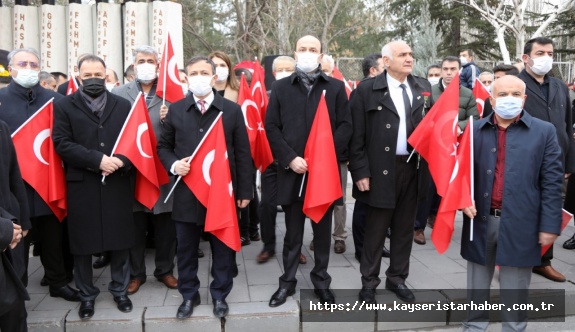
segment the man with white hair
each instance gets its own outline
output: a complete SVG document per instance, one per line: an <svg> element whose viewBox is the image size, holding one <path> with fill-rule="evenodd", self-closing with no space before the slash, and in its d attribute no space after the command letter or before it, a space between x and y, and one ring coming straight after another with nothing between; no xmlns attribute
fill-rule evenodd
<svg viewBox="0 0 575 332"><path fill-rule="evenodd" d="M385 72L375 77L364 80L358 87L351 103L353 133L349 147L350 153L349 169L354 180L353 197L367 204L365 236L360 266L362 289L359 294L360 301L375 303L376 289L381 281L379 276L386 231L391 225L390 248L391 253L385 288L395 292L398 298L406 302L415 302L415 297L405 284L409 271L409 260L411 251L418 193L427 186L426 181L417 181L428 177L427 174L419 174L424 168L418 168L417 157L408 158L413 149L408 143L407 139L422 119L424 99L421 93L431 91L431 86L427 80L411 75L413 68L413 56L411 48L403 41L393 41L381 48Z"/></svg>
<svg viewBox="0 0 575 332"><path fill-rule="evenodd" d="M326 74L327 76L332 77L335 64L333 57L329 55L325 54L322 59L321 66L321 68L322 72Z"/></svg>

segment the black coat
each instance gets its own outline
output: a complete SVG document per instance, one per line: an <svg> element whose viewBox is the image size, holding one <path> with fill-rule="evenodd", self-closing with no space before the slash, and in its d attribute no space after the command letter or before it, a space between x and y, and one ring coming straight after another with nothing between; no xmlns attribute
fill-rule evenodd
<svg viewBox="0 0 575 332"><path fill-rule="evenodd" d="M6 88L0 89L0 119L8 124L11 134L17 129L31 116L35 113L47 102L53 97L55 102L63 98L63 96L50 90L45 89L38 84L29 89L23 87L12 81ZM28 197L29 211L31 217L36 217L54 214L48 206L32 187L25 183L26 192Z"/></svg>
<svg viewBox="0 0 575 332"><path fill-rule="evenodd" d="M398 133L400 119L389 92L387 81L387 71L380 75L363 81L358 87L351 104L351 110L353 121L353 133L350 144L350 161L348 167L354 182L364 178L370 178L370 190L361 193L355 184L353 190L353 197L374 207L391 209L395 207L396 202L395 177L396 151ZM422 119L425 100L421 93L432 91L428 80L410 75L407 79L413 95L411 114L412 126L416 127ZM421 199L427 190L429 177L426 165L422 163L424 167L419 167L418 174L418 195ZM416 154L411 158L417 158Z"/></svg>
<svg viewBox="0 0 575 332"><path fill-rule="evenodd" d="M127 158L117 155L126 165L107 177L103 185L101 181L102 177L99 167L104 154L109 156L131 108L130 101L107 92L107 102L101 118L93 114L80 94L76 92L55 104L54 113L54 125L52 136L56 151L65 163L66 173L68 213L68 224L71 252L77 255L83 255L106 251L129 249L134 243L134 226L132 210L134 199L134 185L132 165Z"/></svg>
<svg viewBox="0 0 575 332"><path fill-rule="evenodd" d="M232 182L236 200L253 199L253 190L252 183L254 170L246 128L243 115L239 105L227 100L214 91L214 100L208 109L203 115L199 112L192 94L188 94L185 98L169 106L168 114L164 120L163 130L157 148L159 156L168 173L175 161L191 156L218 114L222 112L222 120L224 129ZM184 182L180 181L173 192L174 198L172 212L172 219L181 222L190 222L203 225L205 221L206 209L199 201Z"/></svg>
<svg viewBox="0 0 575 332"><path fill-rule="evenodd" d="M348 99L343 82L329 77L322 73L318 76L309 94L295 73L289 77L275 81L272 85L271 94L266 113L265 125L266 131L272 152L279 165L277 177L278 185L278 204L292 204L297 201L304 199L305 187L300 198L299 195L300 187L303 176L292 171L289 167L289 163L298 156L303 158L306 144L322 93L326 91L325 98L329 114L336 153L338 157L345 156L351 134L351 118Z"/></svg>

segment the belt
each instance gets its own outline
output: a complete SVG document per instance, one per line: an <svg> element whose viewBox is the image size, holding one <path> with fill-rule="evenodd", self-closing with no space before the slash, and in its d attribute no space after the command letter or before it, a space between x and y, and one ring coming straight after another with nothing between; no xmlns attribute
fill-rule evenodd
<svg viewBox="0 0 575 332"><path fill-rule="evenodd" d="M501 217L502 210L500 209L495 209L491 208L490 211L490 215L497 217Z"/></svg>
<svg viewBox="0 0 575 332"><path fill-rule="evenodd" d="M396 155L396 160L397 162L401 162L406 163L410 156L411 155ZM411 157L413 158L410 161L410 162L414 160L415 157Z"/></svg>

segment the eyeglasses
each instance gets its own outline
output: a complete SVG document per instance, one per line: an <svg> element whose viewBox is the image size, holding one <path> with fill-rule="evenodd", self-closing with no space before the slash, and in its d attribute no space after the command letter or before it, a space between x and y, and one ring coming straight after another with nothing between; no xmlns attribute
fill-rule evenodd
<svg viewBox="0 0 575 332"><path fill-rule="evenodd" d="M16 67L24 68L28 67L28 65L33 69L37 69L39 68L39 64L37 62L25 61L19 61L15 63L18 66Z"/></svg>

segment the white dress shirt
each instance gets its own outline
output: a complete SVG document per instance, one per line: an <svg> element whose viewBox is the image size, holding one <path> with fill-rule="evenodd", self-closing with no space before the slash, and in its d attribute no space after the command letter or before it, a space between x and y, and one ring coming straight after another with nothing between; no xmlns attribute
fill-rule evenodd
<svg viewBox="0 0 575 332"><path fill-rule="evenodd" d="M406 119L404 102L403 97L403 90L400 84L404 84L406 86L406 90L411 103L412 103L413 99L413 95L410 87L406 78L404 82L401 82L393 78L387 72L386 76L390 95L394 104L400 119L398 134L397 144L396 149L396 155L408 155L407 144Z"/></svg>

